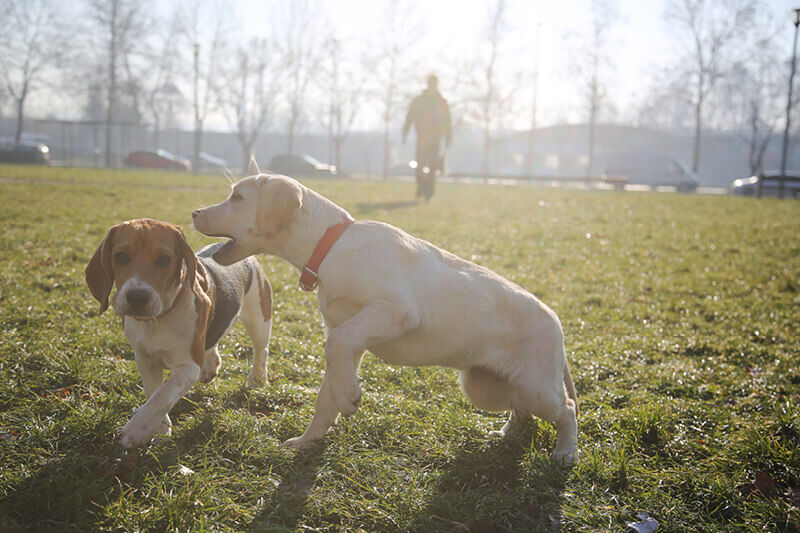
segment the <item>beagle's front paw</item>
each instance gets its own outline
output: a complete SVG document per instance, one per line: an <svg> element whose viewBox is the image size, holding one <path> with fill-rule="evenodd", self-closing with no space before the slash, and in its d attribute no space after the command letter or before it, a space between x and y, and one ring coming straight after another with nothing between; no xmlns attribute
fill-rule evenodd
<svg viewBox="0 0 800 533"><path fill-rule="evenodd" d="M221 366L221 359L216 350L206 354L204 361L199 380L203 383L208 383L214 379L218 373Z"/></svg>

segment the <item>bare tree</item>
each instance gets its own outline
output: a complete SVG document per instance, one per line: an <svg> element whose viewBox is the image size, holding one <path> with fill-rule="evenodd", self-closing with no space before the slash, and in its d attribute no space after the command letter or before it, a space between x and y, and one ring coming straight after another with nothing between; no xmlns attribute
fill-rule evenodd
<svg viewBox="0 0 800 533"><path fill-rule="evenodd" d="M45 84L45 79L59 63L67 47L67 31L62 22L64 18L61 7L61 3L53 0L6 0L0 7L4 20L3 29L0 33L0 75L6 92L13 100L15 106L17 121L15 133L15 142L20 142L24 127L24 112L26 100L31 93Z"/></svg>
<svg viewBox="0 0 800 533"><path fill-rule="evenodd" d="M783 63L776 57L774 41L769 35L757 40L748 59L733 66L730 77L724 80L724 98L720 98L720 106L727 111L729 121L748 150L748 164L752 175L763 171L764 157L767 149L782 121L784 112L783 100L785 96L786 74Z"/></svg>
<svg viewBox="0 0 800 533"><path fill-rule="evenodd" d="M277 44L283 57L286 80L284 93L287 101L287 153L293 153L295 135L303 116L307 102L308 90L317 73L320 59L321 44L325 41L324 29L319 26L321 10L316 0L284 0L275 19L275 33L278 37Z"/></svg>
<svg viewBox="0 0 800 533"><path fill-rule="evenodd" d="M383 140L382 175L383 180L388 177L391 160L391 140L392 124L398 115L397 109L401 101L403 90L404 80L408 79L414 60L413 44L419 36L421 23L418 14L414 9L415 4L407 1L391 0L384 0L382 23L378 26L379 35L371 49L376 51L376 55L369 63L375 76L382 105Z"/></svg>
<svg viewBox="0 0 800 533"><path fill-rule="evenodd" d="M571 69L580 82L588 113L588 132L586 176L590 176L593 170L595 157L595 145L596 127L598 116L602 108L608 104L608 94L604 82L605 72L610 67L609 60L610 55L608 48L610 37L610 32L617 16L613 0L592 0L591 5L592 14L590 35L583 45L578 47Z"/></svg>
<svg viewBox="0 0 800 533"><path fill-rule="evenodd" d="M502 61L503 55L501 50L508 28L505 0L495 0L491 5L488 13L485 37L482 48L476 60L467 62L457 73L456 87L462 87L461 102L456 102L453 107L462 107L469 121L475 124L481 129L483 136L483 156L482 171L484 176L488 178L491 168L490 158L495 131L509 115L514 108L516 92L519 88L519 72L512 73L504 72Z"/></svg>
<svg viewBox="0 0 800 533"><path fill-rule="evenodd" d="M326 122L329 138L329 144L333 149L334 162L337 168L341 170L341 149L344 142L350 133L355 119L363 102L363 97L365 93L362 78L364 73L360 69L352 68L349 62L344 60L341 48L341 41L335 38L330 38L327 44L327 57L326 66L323 71L327 80L327 115Z"/></svg>
<svg viewBox="0 0 800 533"><path fill-rule="evenodd" d="M179 49L176 45L180 31L180 17L177 11L171 18L159 36L159 42L148 59L149 75L146 79L147 86L145 98L148 113L153 122L153 137L151 145L155 148L160 147L160 135L164 117L170 113L176 101L181 97L181 92L176 83L176 76L179 72L178 64L180 60Z"/></svg>
<svg viewBox="0 0 800 533"><path fill-rule="evenodd" d="M113 166L112 149L112 131L116 119L118 96L120 88L120 66L126 68L125 74L130 74L130 66L131 56L142 46L149 29L148 11L146 3L138 0L87 0L89 22L95 26L96 35L101 39L102 44L99 48L105 56L107 67L104 73L106 94L105 141L105 164L109 167Z"/></svg>
<svg viewBox="0 0 800 533"><path fill-rule="evenodd" d="M231 9L226 3L216 0L188 0L182 6L180 20L183 48L192 51L188 55L192 58L192 104L194 123L193 148L193 173L199 170L199 155L202 150L202 139L204 123L215 102L216 84L219 78L218 69L226 52L227 44L226 35L228 31L225 21L230 20L228 13Z"/></svg>
<svg viewBox="0 0 800 533"><path fill-rule="evenodd" d="M534 136L537 125L537 116L539 101L539 68L540 44L541 22L538 22L536 28L533 72L531 77L532 93L531 105L530 128L527 135L527 148L525 160L525 168L528 176L533 176L535 169L535 145Z"/></svg>
<svg viewBox="0 0 800 533"><path fill-rule="evenodd" d="M219 105L231 129L236 135L242 150L242 168L246 169L253 150L253 145L269 121L282 77L276 66L272 44L263 39L252 39L248 44L239 47L235 54L235 61L230 61L230 68L222 68L221 75L227 80L216 89Z"/></svg>
<svg viewBox="0 0 800 533"><path fill-rule="evenodd" d="M667 6L666 15L675 30L676 37L682 43L688 43L684 51L684 55L674 69L674 75L682 80L684 96L691 107L694 115L694 126L693 171L698 172L701 155L701 139L705 107L709 97L733 61L733 55L738 43L749 26L749 22L756 10L757 0L670 0Z"/></svg>

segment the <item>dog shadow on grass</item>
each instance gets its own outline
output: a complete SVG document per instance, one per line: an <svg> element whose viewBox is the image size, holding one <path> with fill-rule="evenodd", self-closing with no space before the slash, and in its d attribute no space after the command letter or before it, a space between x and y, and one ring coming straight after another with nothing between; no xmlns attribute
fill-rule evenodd
<svg viewBox="0 0 800 533"><path fill-rule="evenodd" d="M287 530L295 530L304 513L307 501L317 477L322 462L324 447L320 445L297 453L292 461L285 468L285 474L276 489L269 497L265 498L265 503L249 525L246 530L270 530L274 529Z"/></svg>
<svg viewBox="0 0 800 533"><path fill-rule="evenodd" d="M551 530L560 524L567 471L561 469L548 457L552 444L543 423L535 423L519 428L517 433L503 439L470 439L445 467L440 469L444 472L435 489L414 522L414 531L465 531L485 533L507 531L528 531ZM542 451L540 447L548 447L548 451Z"/></svg>
<svg viewBox="0 0 800 533"><path fill-rule="evenodd" d="M92 512L96 512L107 499L118 496L121 489L120 478L126 480L134 474L135 463L125 459L111 459L108 452L99 450L92 453L70 454L50 461L24 479L19 479L0 501L0 530L6 531L25 530L35 531L72 529L77 530L94 528Z"/></svg>

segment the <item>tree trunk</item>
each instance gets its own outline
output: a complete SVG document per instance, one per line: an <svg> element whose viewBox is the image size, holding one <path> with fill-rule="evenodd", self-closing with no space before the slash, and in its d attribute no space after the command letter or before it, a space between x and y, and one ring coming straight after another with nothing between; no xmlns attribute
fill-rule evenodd
<svg viewBox="0 0 800 533"><path fill-rule="evenodd" d="M289 155L293 155L294 139L294 133L296 125L297 117L297 112L293 103L290 113L287 136L287 152Z"/></svg>
<svg viewBox="0 0 800 533"><path fill-rule="evenodd" d="M21 141L21 137L23 130L24 103L24 97L20 97L17 101L17 123L15 137L15 143L19 143Z"/></svg>
<svg viewBox="0 0 800 533"><path fill-rule="evenodd" d="M199 168L200 164L199 155L202 150L202 142L203 124L201 120L196 120L193 138L193 148L194 158L192 171L195 175L199 172Z"/></svg>
<svg viewBox="0 0 800 533"><path fill-rule="evenodd" d="M160 120L158 116L154 116L154 128L153 145L153 149L158 149L160 141Z"/></svg>
<svg viewBox="0 0 800 533"><path fill-rule="evenodd" d="M386 120L384 123L383 150L383 158L382 179L386 180L389 176L389 169L390 147L390 121Z"/></svg>
<svg viewBox="0 0 800 533"><path fill-rule="evenodd" d="M116 61L117 57L116 40L117 39L116 30L118 1L112 0L112 9L110 33L109 66L109 79L108 98L106 114L105 153L105 163L106 167L112 167L112 128L116 90Z"/></svg>
<svg viewBox="0 0 800 533"><path fill-rule="evenodd" d="M242 173L243 175L248 172L249 164L252 153L252 142L249 144L242 140L240 140L242 149Z"/></svg>
<svg viewBox="0 0 800 533"><path fill-rule="evenodd" d="M334 138L335 158L335 165L338 173L341 171L341 150L343 138L338 136Z"/></svg>
<svg viewBox="0 0 800 533"><path fill-rule="evenodd" d="M483 172L484 180L488 182L490 169L490 159L491 137L490 132L488 126L484 130L483 157L483 166L482 170Z"/></svg>
<svg viewBox="0 0 800 533"><path fill-rule="evenodd" d="M695 107L695 118L696 122L695 127L694 141L693 160L692 168L694 173L698 173L699 166L700 162L701 146L702 118L702 99L700 99Z"/></svg>
<svg viewBox="0 0 800 533"><path fill-rule="evenodd" d="M587 178L591 176L592 169L594 162L595 138L596 117L597 111L596 106L596 102L592 102L590 112L588 147L588 158L586 170L586 176Z"/></svg>

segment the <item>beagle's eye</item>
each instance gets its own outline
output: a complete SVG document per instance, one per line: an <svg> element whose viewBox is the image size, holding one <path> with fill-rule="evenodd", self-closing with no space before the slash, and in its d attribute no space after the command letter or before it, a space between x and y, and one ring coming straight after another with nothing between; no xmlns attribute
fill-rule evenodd
<svg viewBox="0 0 800 533"><path fill-rule="evenodd" d="M158 267L163 268L169 266L171 262L171 257L167 255L161 255L156 259L155 264Z"/></svg>
<svg viewBox="0 0 800 533"><path fill-rule="evenodd" d="M239 201L243 198L241 194L235 191L231 193L231 201Z"/></svg>
<svg viewBox="0 0 800 533"><path fill-rule="evenodd" d="M126 254L122 252L119 252L114 255L114 259L117 264L122 266L127 265L130 261L130 259L127 254Z"/></svg>

